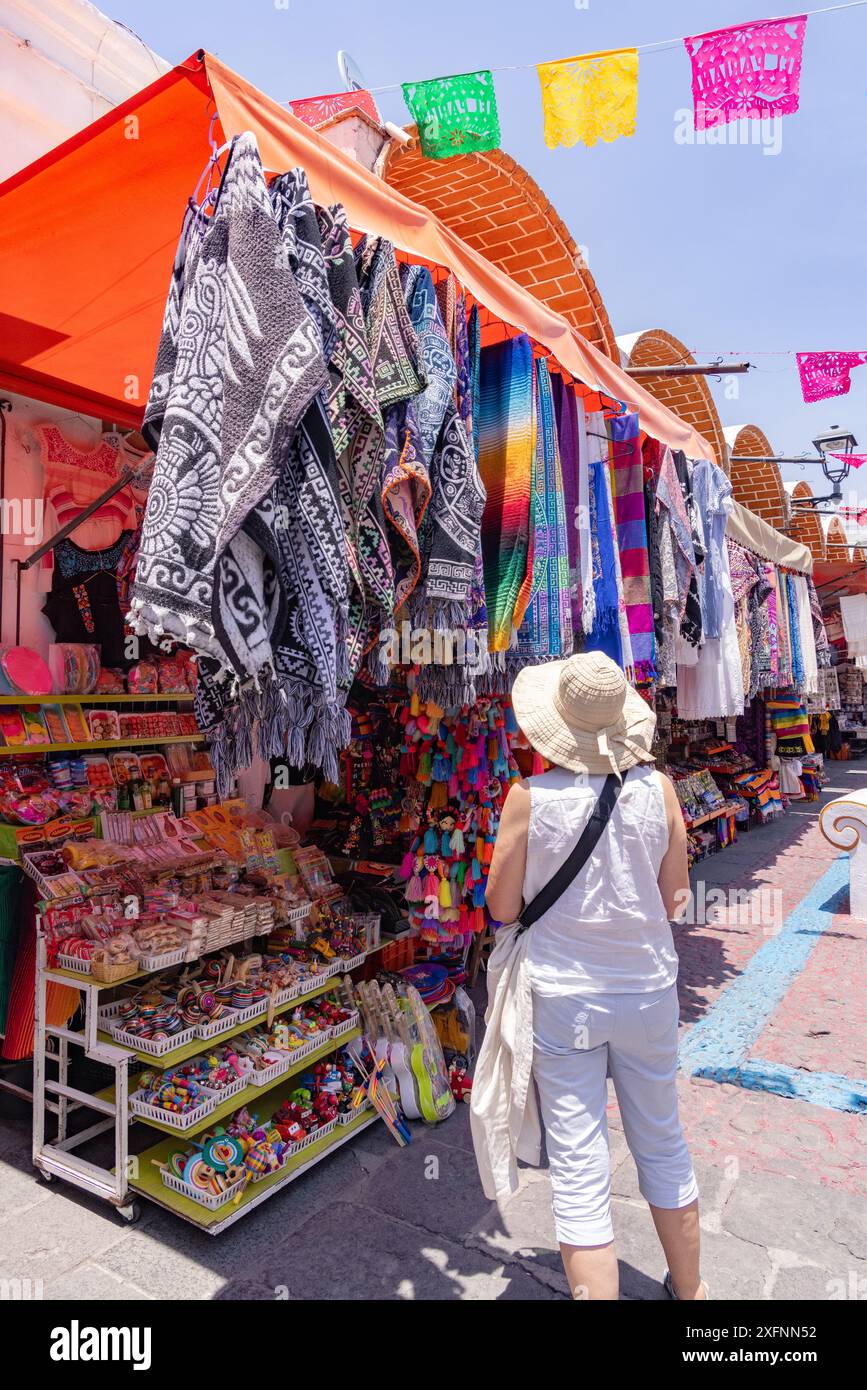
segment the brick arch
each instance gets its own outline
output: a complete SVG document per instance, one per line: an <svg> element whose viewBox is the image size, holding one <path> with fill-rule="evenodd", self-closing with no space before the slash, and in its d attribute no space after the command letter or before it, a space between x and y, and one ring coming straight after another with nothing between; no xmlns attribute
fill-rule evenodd
<svg viewBox="0 0 867 1390"><path fill-rule="evenodd" d="M790 536L808 547L814 560L821 560L825 558L825 538L820 519L812 508L804 506L793 506L791 510ZM801 479L792 487L791 496L793 501L812 498L814 494L809 483Z"/></svg>
<svg viewBox="0 0 867 1390"><path fill-rule="evenodd" d="M640 384L684 421L692 425L714 448L716 459L722 466L726 466L727 454L722 425L706 378L701 376L661 377L641 377ZM663 329L651 329L620 341L628 366L637 367L672 366L694 364L695 360L684 344Z"/></svg>
<svg viewBox="0 0 867 1390"><path fill-rule="evenodd" d="M848 545L848 539L843 525L839 517L835 516L830 519L826 535L826 556L829 561L848 561L850 557L850 551Z"/></svg>
<svg viewBox="0 0 867 1390"><path fill-rule="evenodd" d="M416 137L409 145L390 144L381 173L385 181L414 201L429 209L473 247L543 302L562 314L582 335L613 361L620 361L613 329L594 279L576 242L539 185L512 157L500 150L459 155L441 161L423 157ZM417 128L409 125L408 134L417 137Z"/></svg>
<svg viewBox="0 0 867 1390"><path fill-rule="evenodd" d="M856 545L853 550L852 554L853 564L863 564L867 559L867 552L862 545Z"/></svg>
<svg viewBox="0 0 867 1390"><path fill-rule="evenodd" d="M761 427L749 424L726 430L726 436L731 450L730 475L735 499L777 529L787 529L789 522L789 507L778 464L760 461L763 456L774 455L775 451ZM736 462L735 456L752 455L756 461Z"/></svg>

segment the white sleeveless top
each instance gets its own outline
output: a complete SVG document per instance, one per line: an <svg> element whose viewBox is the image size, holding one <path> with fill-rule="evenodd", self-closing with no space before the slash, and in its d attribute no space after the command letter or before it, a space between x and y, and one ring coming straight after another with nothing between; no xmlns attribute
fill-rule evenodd
<svg viewBox="0 0 867 1390"><path fill-rule="evenodd" d="M533 990L542 995L651 992L670 986L677 978L677 961L671 929L656 879L669 841L664 795L658 775L650 765L630 768L610 819L588 863L553 907L530 928L528 959ZM531 804L523 901L529 903L568 857L588 821L605 782L604 776L579 777L558 767L529 780Z"/></svg>

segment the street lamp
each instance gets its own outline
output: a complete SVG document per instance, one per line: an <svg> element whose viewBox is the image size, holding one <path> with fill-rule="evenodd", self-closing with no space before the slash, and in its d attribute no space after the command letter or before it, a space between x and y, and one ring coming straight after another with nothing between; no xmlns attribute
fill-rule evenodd
<svg viewBox="0 0 867 1390"><path fill-rule="evenodd" d="M857 441L851 432L833 425L828 433L814 438L812 442L821 459L822 470L833 490L827 498L810 500L841 502L842 498L841 484L849 474L850 464L845 457L837 457L851 455L857 446Z"/></svg>

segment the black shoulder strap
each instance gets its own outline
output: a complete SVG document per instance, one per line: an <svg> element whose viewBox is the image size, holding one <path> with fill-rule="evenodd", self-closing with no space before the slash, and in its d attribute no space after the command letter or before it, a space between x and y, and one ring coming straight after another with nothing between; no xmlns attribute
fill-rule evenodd
<svg viewBox="0 0 867 1390"><path fill-rule="evenodd" d="M612 772L606 778L604 786L590 818L573 850L551 879L522 911L519 917L519 935L530 927L551 908L574 880L591 857L608 823L622 788L622 781Z"/></svg>

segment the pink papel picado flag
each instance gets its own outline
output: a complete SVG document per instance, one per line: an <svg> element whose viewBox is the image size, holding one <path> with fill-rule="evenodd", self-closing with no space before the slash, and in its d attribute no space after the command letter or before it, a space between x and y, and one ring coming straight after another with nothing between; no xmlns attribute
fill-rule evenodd
<svg viewBox="0 0 867 1390"><path fill-rule="evenodd" d="M798 352L796 356L804 402L809 403L846 394L850 391L850 370L867 362L867 352Z"/></svg>
<svg viewBox="0 0 867 1390"><path fill-rule="evenodd" d="M756 21L685 38L684 42L691 61L695 130L702 130L742 118L762 119L797 112L799 103L799 86L806 15Z"/></svg>

